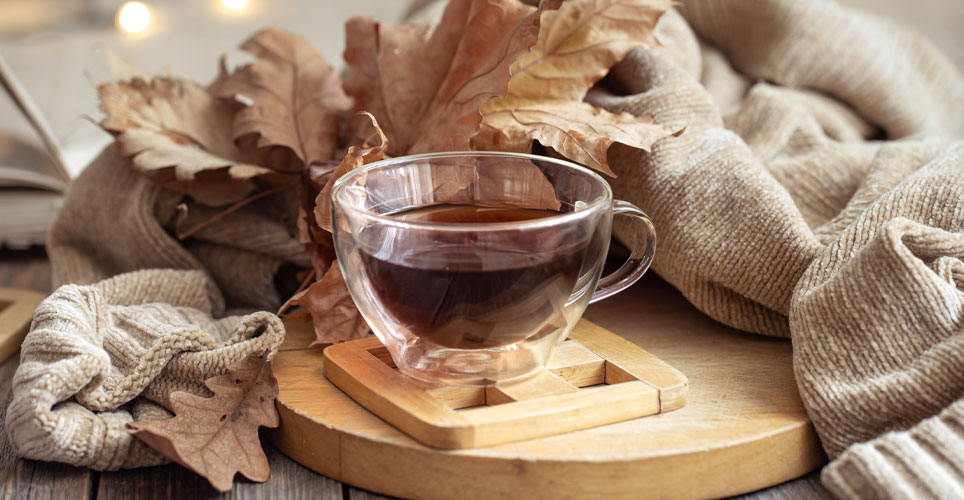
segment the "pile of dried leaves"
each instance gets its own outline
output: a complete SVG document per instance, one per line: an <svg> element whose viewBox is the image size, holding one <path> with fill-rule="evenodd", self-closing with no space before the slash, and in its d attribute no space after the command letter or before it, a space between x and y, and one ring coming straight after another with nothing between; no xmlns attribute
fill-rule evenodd
<svg viewBox="0 0 964 500"><path fill-rule="evenodd" d="M131 157L133 167L165 187L187 194L194 202L223 208L226 213L266 196L285 193L299 200L298 232L313 265L304 278L304 287L287 304L304 306L311 313L318 343L329 343L367 336L369 328L356 309L335 261L330 230L329 198L332 182L350 169L390 156L469 149L531 152L534 141L570 159L610 175L606 154L613 141L644 149L671 132L653 123L651 117L609 113L582 101L589 89L634 47L656 45L653 28L671 0L543 0L537 8L515 0L451 0L437 26L384 24L367 17L352 18L346 24L345 74L340 76L304 38L272 28L262 30L241 45L256 61L229 71L222 60L220 76L207 87L166 75L99 85L98 92L105 117L100 125L114 135L121 154ZM177 443L176 424L170 424L170 440L144 439L147 443L211 479L218 488L230 487L230 481L216 480L192 464L188 443ZM178 412L188 412L207 404L182 398ZM267 461L262 462L262 471L244 474L255 480L266 478ZM257 428L275 415L244 428L256 438ZM214 441L231 433L214 431ZM182 238L194 231L179 231Z"/></svg>

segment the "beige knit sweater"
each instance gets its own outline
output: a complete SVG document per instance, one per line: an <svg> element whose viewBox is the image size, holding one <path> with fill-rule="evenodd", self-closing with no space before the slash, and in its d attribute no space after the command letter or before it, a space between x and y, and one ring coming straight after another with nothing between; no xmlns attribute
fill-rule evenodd
<svg viewBox="0 0 964 500"><path fill-rule="evenodd" d="M823 483L844 498L964 498L964 142L954 142L964 134L964 79L951 63L926 42L890 23L845 9L825 0L685 0L679 12L668 12L657 29L663 49L635 51L611 73L609 88L593 91L587 99L608 109L655 115L657 122L686 132L657 143L650 154L617 145L610 152L616 196L637 203L654 219L661 238L654 269L703 311L719 321L750 332L792 338L799 390L832 462L823 471ZM195 269L128 274L97 285L61 289L53 296L81 312L65 316L42 307L23 351L7 423L16 449L25 455L105 468L143 465L157 460L115 432L119 421L138 417L145 398L164 404L173 379L157 364L180 351L213 351L262 337L274 327L267 315L214 321L226 308L265 308L278 304L271 279L284 262L305 264L300 250L283 229L253 206L184 247L166 234L177 198L138 177L109 149L76 182L51 236L49 250L58 282L92 283L119 273L149 268ZM146 326L131 330L132 306L153 320L152 329L187 331L192 323L200 332L160 342ZM38 347L53 340L75 346L50 354ZM43 378L53 366L64 370L59 386ZM141 393L132 409L106 410ZM115 352L124 344L137 356ZM77 403L58 403L73 394Z"/></svg>
<svg viewBox="0 0 964 500"><path fill-rule="evenodd" d="M588 99L609 109L654 115L657 122L687 131L658 143L650 154L618 145L609 155L619 178L612 182L616 196L636 203L653 218L662 240L653 268L703 311L722 322L747 331L792 338L796 376L803 399L832 463L823 470L823 483L844 498L964 498L964 142L959 140L964 132L964 79L951 63L926 42L892 24L823 1L767 0L686 0L680 12L664 16L657 35L665 48L634 52L612 72L611 91L594 92Z"/></svg>

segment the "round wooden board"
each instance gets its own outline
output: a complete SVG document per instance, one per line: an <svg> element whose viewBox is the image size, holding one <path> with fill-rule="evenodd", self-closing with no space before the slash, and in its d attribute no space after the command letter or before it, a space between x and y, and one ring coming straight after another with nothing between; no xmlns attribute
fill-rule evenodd
<svg viewBox="0 0 964 500"><path fill-rule="evenodd" d="M288 337L273 366L280 388L277 402L282 425L269 434L278 447L290 457L313 470L358 487L405 498L713 498L748 492L796 478L820 466L826 460L798 394L792 371L790 341L745 334L720 325L693 308L677 291L651 273L628 291L588 308L586 318L627 338L682 371L690 379L687 405L676 411L563 435L481 449L445 451L422 446L358 405L323 377L321 348L303 349L314 336L307 322L289 322Z"/></svg>

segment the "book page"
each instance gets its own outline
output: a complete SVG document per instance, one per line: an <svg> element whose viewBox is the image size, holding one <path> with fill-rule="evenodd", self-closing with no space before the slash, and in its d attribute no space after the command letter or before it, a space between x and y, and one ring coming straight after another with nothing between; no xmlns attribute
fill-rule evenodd
<svg viewBox="0 0 964 500"><path fill-rule="evenodd" d="M0 188L13 188L17 187L43 189L62 193L66 186L65 182L61 179L51 161L39 145L31 141L0 132Z"/></svg>

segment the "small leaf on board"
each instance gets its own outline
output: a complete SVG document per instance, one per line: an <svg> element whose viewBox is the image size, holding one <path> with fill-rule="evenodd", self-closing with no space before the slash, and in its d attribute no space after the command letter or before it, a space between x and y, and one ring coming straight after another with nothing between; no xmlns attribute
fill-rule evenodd
<svg viewBox="0 0 964 500"><path fill-rule="evenodd" d="M239 472L252 481L262 482L268 479L270 471L267 459L261 446L258 431L259 426L278 427L279 419L274 401L278 393L277 381L272 374L267 352L248 355L239 365L229 369L226 374L208 379L205 384L215 395L209 399L184 392L176 392L171 397L171 405L176 417L159 420L136 421L128 424L134 435L165 456L204 477L218 490L224 492L231 490L235 473Z"/></svg>
<svg viewBox="0 0 964 500"><path fill-rule="evenodd" d="M317 338L309 345L336 343L366 337L371 332L368 324L357 309L344 280L337 261L332 263L325 275L305 290L297 294L287 302L292 305L298 305L306 307L312 318L313 326Z"/></svg>
<svg viewBox="0 0 964 500"><path fill-rule="evenodd" d="M297 169L330 160L337 145L338 133L337 114L346 112L351 103L342 89L340 77L317 50L305 38L274 28L267 28L257 33L242 44L241 48L256 57L257 61L239 68L218 86L219 96L230 98L236 98L249 104L237 113L233 123L233 136L236 141L248 137L257 137L257 147L281 146L290 149L303 163Z"/></svg>
<svg viewBox="0 0 964 500"><path fill-rule="evenodd" d="M202 87L184 80L168 77L155 77L149 81L138 78L125 82L107 83L98 86L100 109L107 115L99 125L116 136L119 154L133 157L134 168L165 187L190 194L198 202L214 206L237 202L255 189L254 178L275 176L272 170L245 162L241 152L234 144L230 132L230 125L234 112L228 104L221 101Z"/></svg>
<svg viewBox="0 0 964 500"><path fill-rule="evenodd" d="M536 41L539 19L535 8L514 0L451 0L437 26L377 24L369 17L352 18L346 25L346 42L345 59L349 67L344 89L355 99L357 109L371 112L382 126L390 142L387 153L392 156L425 152L468 150L469 139L478 129L481 118L479 108L491 97L504 95L507 90L510 65Z"/></svg>
<svg viewBox="0 0 964 500"><path fill-rule="evenodd" d="M483 118L479 133L471 139L474 149L530 152L533 139L554 149L569 159L612 175L605 154L613 141L646 150L658 139L670 135L671 131L654 124L651 117L638 117L628 113L614 114L582 102L590 87L604 76L611 67L636 46L657 46L653 30L659 18L672 4L672 0L568 0L557 10L543 11L538 40L529 52L513 64L507 95L489 100L481 107Z"/></svg>

